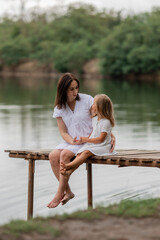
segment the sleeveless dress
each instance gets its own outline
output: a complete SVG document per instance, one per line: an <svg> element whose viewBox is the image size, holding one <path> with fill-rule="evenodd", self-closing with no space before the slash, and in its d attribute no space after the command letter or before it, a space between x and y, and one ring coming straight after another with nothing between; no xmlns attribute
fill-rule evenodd
<svg viewBox="0 0 160 240"><path fill-rule="evenodd" d="M104 141L101 143L93 144L95 143L88 143L84 144L82 148L77 152L77 154L82 152L86 150L88 150L93 153L93 155L99 156L103 156L116 154L116 152L114 150L111 154L110 152L111 146L111 132L112 128L111 124L109 120L104 118L105 119L98 120L98 118L96 115L92 120L93 130L91 136L88 138L96 138L100 136L101 132L106 132L107 134L107 135Z"/></svg>
<svg viewBox="0 0 160 240"><path fill-rule="evenodd" d="M88 137L89 135L92 131L92 120L90 114L90 109L93 104L93 97L89 95L79 93L80 101L76 100L75 108L74 109L74 113L66 103L66 108L62 106L62 109L58 109L56 106L54 109L53 118L62 117L63 120L67 128L68 133L72 138L77 137L78 140L80 136L83 136ZM75 155L77 152L84 144L76 145L71 145L64 140L54 149L66 149L72 151Z"/></svg>

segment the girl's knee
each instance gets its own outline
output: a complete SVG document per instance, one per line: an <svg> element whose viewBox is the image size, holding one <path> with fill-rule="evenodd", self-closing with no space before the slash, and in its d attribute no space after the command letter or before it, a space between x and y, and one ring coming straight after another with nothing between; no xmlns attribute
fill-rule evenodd
<svg viewBox="0 0 160 240"><path fill-rule="evenodd" d="M90 151L88 150L86 150L82 153L86 156L91 156L92 155Z"/></svg>

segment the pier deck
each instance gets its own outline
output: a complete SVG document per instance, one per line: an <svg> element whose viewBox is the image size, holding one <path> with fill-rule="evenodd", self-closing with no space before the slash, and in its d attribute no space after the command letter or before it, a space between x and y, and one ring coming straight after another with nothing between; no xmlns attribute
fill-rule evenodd
<svg viewBox="0 0 160 240"><path fill-rule="evenodd" d="M88 199L88 207L92 207L93 203L92 184L92 164L104 164L117 165L120 167L136 166L151 167L156 167L160 168L160 150L145 150L131 149L127 149L125 150L116 150L117 154L115 155L109 155L105 157L100 157L94 156L88 159L87 159L86 163L87 167L87 177ZM28 202L27 219L29 219L34 216L33 215L33 211L34 189L34 179L35 165L35 161L40 160L49 160L49 153L53 150L6 150L4 151L9 153L9 157L14 158L22 158L26 160L28 160L29 167L28 174Z"/></svg>

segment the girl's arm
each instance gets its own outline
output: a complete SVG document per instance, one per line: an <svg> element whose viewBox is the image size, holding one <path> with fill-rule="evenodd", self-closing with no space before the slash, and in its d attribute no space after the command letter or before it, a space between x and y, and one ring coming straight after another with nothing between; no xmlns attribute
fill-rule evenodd
<svg viewBox="0 0 160 240"><path fill-rule="evenodd" d="M111 134L111 147L110 152L114 152L113 151L115 147L116 139L114 135L113 134L112 132Z"/></svg>
<svg viewBox="0 0 160 240"><path fill-rule="evenodd" d="M67 128L64 122L61 117L57 117L57 122L60 133L63 139L68 143L74 145L76 145L80 144L80 141L76 140L76 136L74 139L68 134Z"/></svg>
<svg viewBox="0 0 160 240"><path fill-rule="evenodd" d="M82 137L80 139L82 143L88 143L86 142L90 143L99 144L97 143L102 143L105 139L107 135L107 133L105 132L101 132L100 136L96 138Z"/></svg>

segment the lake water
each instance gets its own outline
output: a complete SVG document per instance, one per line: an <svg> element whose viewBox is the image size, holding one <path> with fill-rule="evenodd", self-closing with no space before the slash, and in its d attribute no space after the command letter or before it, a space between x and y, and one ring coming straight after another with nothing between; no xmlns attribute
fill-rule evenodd
<svg viewBox="0 0 160 240"><path fill-rule="evenodd" d="M61 140L55 119L52 119L53 105L56 89L56 81L52 79L29 79L25 78L13 79L1 79L0 80L0 180L0 224L6 223L12 219L26 219L27 213L28 166L27 161L20 159L9 158L7 153L3 153L5 149L53 149ZM97 93L103 92L110 96L114 104L116 121L116 125L113 131L116 137L116 149L160 149L160 87L146 84L131 83L105 80L97 82L90 82L81 87L80 92L91 94L93 96ZM111 203L118 202L123 199L135 199L156 197L160 197L160 170L156 168L135 167L119 168L116 166L111 166L93 165L93 195L94 206L101 204L107 205ZM70 180L70 186L76 197L64 206L59 205L56 209L48 209L46 206L53 197L59 184L53 175L48 161L37 161L35 175L34 210L34 216L44 216L53 215L58 213L71 212L80 209L87 209L87 184L85 164L80 167L72 176Z"/></svg>

